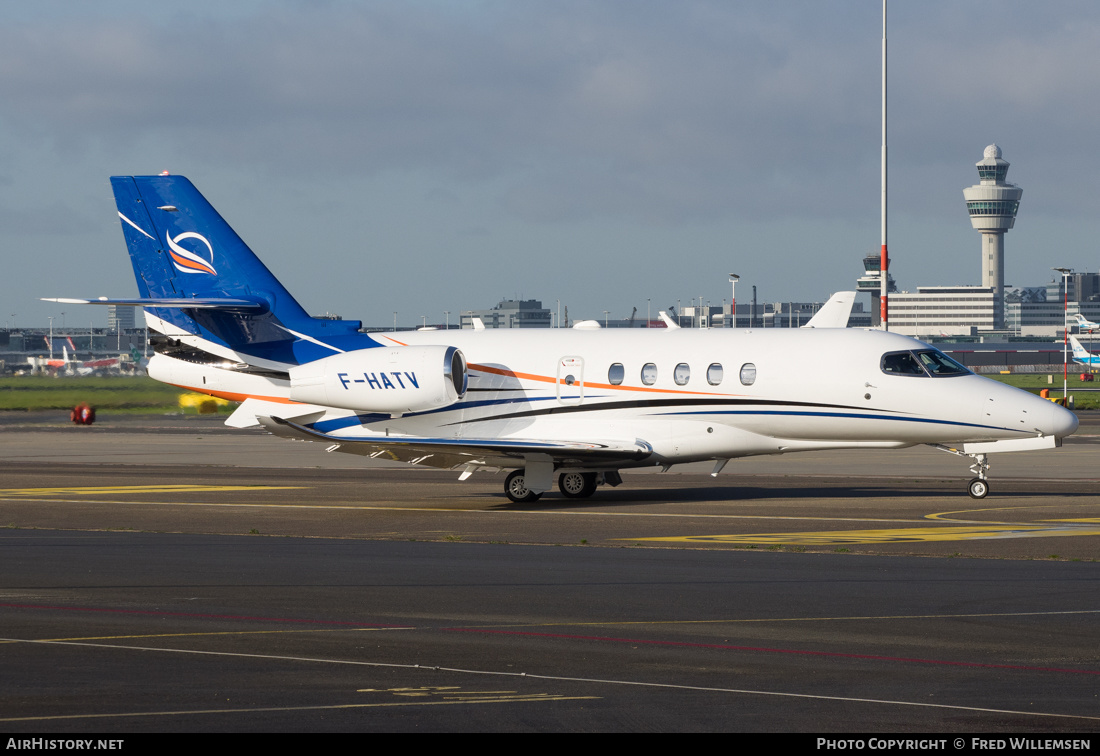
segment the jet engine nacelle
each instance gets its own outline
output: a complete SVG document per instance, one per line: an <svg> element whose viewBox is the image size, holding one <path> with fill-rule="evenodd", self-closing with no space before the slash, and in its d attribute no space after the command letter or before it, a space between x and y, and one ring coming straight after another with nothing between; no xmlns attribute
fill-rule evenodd
<svg viewBox="0 0 1100 756"><path fill-rule="evenodd" d="M380 347L339 354L291 368L289 372L291 381L290 400L351 410L395 414L432 410L449 406L463 397L466 391L468 378L465 358L457 348L444 346L405 346L390 348Z"/></svg>

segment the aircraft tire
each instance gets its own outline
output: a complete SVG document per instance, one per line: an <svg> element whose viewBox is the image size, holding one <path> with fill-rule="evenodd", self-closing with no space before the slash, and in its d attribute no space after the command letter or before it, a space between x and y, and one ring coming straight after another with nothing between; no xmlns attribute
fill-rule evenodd
<svg viewBox="0 0 1100 756"><path fill-rule="evenodd" d="M971 497L977 499L985 498L989 491L988 481L980 478L973 478L968 485L968 492Z"/></svg>
<svg viewBox="0 0 1100 756"><path fill-rule="evenodd" d="M542 495L531 491L527 487L525 481L525 469L513 470L507 477L504 486L507 497L514 503L528 503L538 500Z"/></svg>
<svg viewBox="0 0 1100 756"><path fill-rule="evenodd" d="M561 493L568 498L588 498L596 491L598 480L596 473L569 472L560 474L558 480L558 486Z"/></svg>

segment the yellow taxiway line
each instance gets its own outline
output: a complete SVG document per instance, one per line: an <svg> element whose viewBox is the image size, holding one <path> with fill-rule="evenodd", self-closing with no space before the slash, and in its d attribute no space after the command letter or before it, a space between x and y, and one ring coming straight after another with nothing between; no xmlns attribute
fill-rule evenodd
<svg viewBox="0 0 1100 756"><path fill-rule="evenodd" d="M1067 536L1100 535L1100 528L1075 526L1067 524L998 524L994 525L947 526L941 527L862 530L714 535L702 535L616 539L635 542L719 543L735 544L824 546L828 545L901 543L978 540Z"/></svg>
<svg viewBox="0 0 1100 756"><path fill-rule="evenodd" d="M244 491L283 490L305 488L301 486L279 486L251 485L243 486L221 485L178 484L174 485L101 486L97 487L80 486L76 487L26 488L0 489L0 497L11 496L93 495L139 493L209 492Z"/></svg>

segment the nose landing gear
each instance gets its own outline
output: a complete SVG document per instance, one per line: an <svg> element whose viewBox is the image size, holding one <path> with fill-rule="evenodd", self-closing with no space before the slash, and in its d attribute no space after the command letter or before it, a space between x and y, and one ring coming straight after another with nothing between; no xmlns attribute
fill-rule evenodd
<svg viewBox="0 0 1100 756"><path fill-rule="evenodd" d="M989 492L988 474L989 468L988 455L984 453L966 453L947 446L937 444L933 447L958 456L971 458L974 462L969 469L976 477L968 482L968 492L971 497L977 499L985 498Z"/></svg>

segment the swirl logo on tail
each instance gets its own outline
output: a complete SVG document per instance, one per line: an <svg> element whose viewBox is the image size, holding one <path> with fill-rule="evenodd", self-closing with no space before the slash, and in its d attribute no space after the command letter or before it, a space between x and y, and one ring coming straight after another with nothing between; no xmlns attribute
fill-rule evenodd
<svg viewBox="0 0 1100 756"><path fill-rule="evenodd" d="M193 232L184 232L173 238L168 236L166 231L166 240L170 249L169 253L177 270L186 273L204 273L217 276L217 272L212 265L213 252L209 241L200 234ZM210 254L210 260L205 259L196 254L181 247L177 242L189 238L195 238L204 243Z"/></svg>

